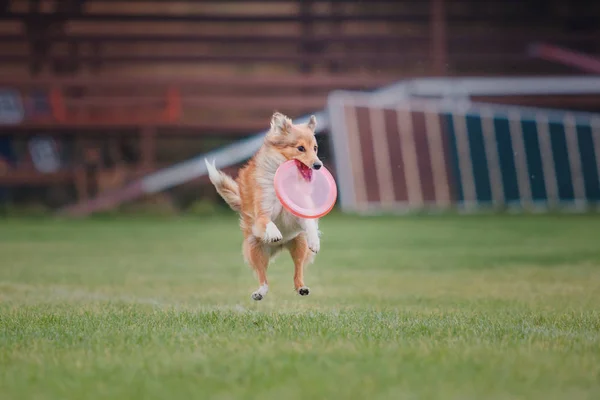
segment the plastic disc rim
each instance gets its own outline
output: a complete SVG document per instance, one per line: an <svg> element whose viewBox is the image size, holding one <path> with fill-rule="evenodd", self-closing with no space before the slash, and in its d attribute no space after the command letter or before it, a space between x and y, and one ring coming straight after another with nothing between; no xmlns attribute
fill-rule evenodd
<svg viewBox="0 0 600 400"><path fill-rule="evenodd" d="M328 199L332 204L325 210L316 214L310 212L310 210L299 206L294 207L289 205L293 203L289 197L280 188L279 183L278 185L281 168L285 165L291 163L296 163L292 160L288 160L279 167L275 173L274 182L275 192L278 199L284 208L297 217L308 219L318 219L328 214L335 206L337 199L337 186L333 177L327 168L323 167L319 170L312 172L315 173L323 173L333 190L329 190Z"/></svg>

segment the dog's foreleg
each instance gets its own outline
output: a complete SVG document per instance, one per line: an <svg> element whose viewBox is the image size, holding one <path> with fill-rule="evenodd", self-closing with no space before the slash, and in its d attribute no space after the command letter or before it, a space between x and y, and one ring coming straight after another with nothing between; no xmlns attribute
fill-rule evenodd
<svg viewBox="0 0 600 400"><path fill-rule="evenodd" d="M271 220L268 216L264 215L260 215L257 219L253 226L252 231L253 235L259 239L266 243L275 243L281 241L283 237L280 231L277 227Z"/></svg>
<svg viewBox="0 0 600 400"><path fill-rule="evenodd" d="M318 228L318 220L314 219L303 219L302 222L302 226L306 234L306 239L308 247L315 254L319 252L320 248L320 236Z"/></svg>
<svg viewBox="0 0 600 400"><path fill-rule="evenodd" d="M259 289L252 293L252 299L258 301L263 299L266 295L268 291L267 270L269 262L269 255L263 244L257 241L252 237L247 237L243 244L243 252L246 262L252 267L256 274L259 281Z"/></svg>
<svg viewBox="0 0 600 400"><path fill-rule="evenodd" d="M281 241L283 237L280 231L272 221L271 218L273 203L270 199L270 195L265 198L265 193L259 191L260 195L255 201L255 213L256 217L255 222L252 228L252 232L254 236L266 243L275 243Z"/></svg>
<svg viewBox="0 0 600 400"><path fill-rule="evenodd" d="M296 292L302 296L306 296L310 293L310 289L304 285L304 268L313 256L309 250L305 234L301 234L289 242L287 246L294 263L294 285Z"/></svg>

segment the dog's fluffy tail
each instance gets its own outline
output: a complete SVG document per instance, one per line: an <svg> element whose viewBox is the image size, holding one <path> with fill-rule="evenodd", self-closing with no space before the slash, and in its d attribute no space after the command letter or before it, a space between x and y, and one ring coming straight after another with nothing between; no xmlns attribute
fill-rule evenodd
<svg viewBox="0 0 600 400"><path fill-rule="evenodd" d="M216 168L214 160L212 164L205 159L206 164L210 181L215 187L217 191L220 195L234 211L240 212L241 208L241 201L238 184L229 176Z"/></svg>

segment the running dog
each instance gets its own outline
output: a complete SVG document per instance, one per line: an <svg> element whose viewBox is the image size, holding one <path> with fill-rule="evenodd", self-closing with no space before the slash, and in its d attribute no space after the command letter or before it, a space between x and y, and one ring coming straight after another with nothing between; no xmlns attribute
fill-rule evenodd
<svg viewBox="0 0 600 400"><path fill-rule="evenodd" d="M269 130L260 149L239 172L237 180L216 169L215 164L205 160L210 180L220 195L232 209L240 214L240 227L244 237L242 249L245 261L252 267L258 277L259 287L252 295L252 300L262 300L268 292L267 267L271 259L284 248L289 251L294 263L294 286L297 293L303 297L311 292L304 282L304 267L312 262L316 253L320 251L320 233L318 229L318 219L304 219L295 216L283 208L276 195L274 187L274 176L277 169L281 164L289 160L294 160L301 176L309 182L312 178L312 171L320 169L323 165L317 154L318 146L315 137L317 121L315 116L311 116L306 124L293 124L291 119L277 111L272 117Z"/></svg>

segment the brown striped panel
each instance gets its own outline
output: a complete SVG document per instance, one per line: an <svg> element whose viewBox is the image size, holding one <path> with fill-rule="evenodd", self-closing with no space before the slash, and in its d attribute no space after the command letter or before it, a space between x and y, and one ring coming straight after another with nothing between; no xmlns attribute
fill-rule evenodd
<svg viewBox="0 0 600 400"><path fill-rule="evenodd" d="M454 176L452 161L452 153L450 147L449 131L448 122L447 118L442 114L438 114L438 118L440 119L440 124L441 134L444 151L444 155L448 185L450 193L450 199L451 203L455 203L458 198L457 177Z"/></svg>
<svg viewBox="0 0 600 400"><path fill-rule="evenodd" d="M395 200L399 202L408 202L408 192L405 174L404 161L402 155L399 129L398 128L398 116L396 110L385 109L384 114L385 126L388 143L388 155L392 173Z"/></svg>
<svg viewBox="0 0 600 400"><path fill-rule="evenodd" d="M381 201L376 171L375 155L374 150L369 108L365 107L356 107L356 115L358 126L358 131L362 155L366 193L368 202L373 202L377 203Z"/></svg>
<svg viewBox="0 0 600 400"><path fill-rule="evenodd" d="M431 158L425 122L425 114L422 112L411 112L413 125L413 133L417 155L417 159L420 179L421 181L422 193L424 202L430 202L432 203L436 201L433 173L431 162Z"/></svg>

